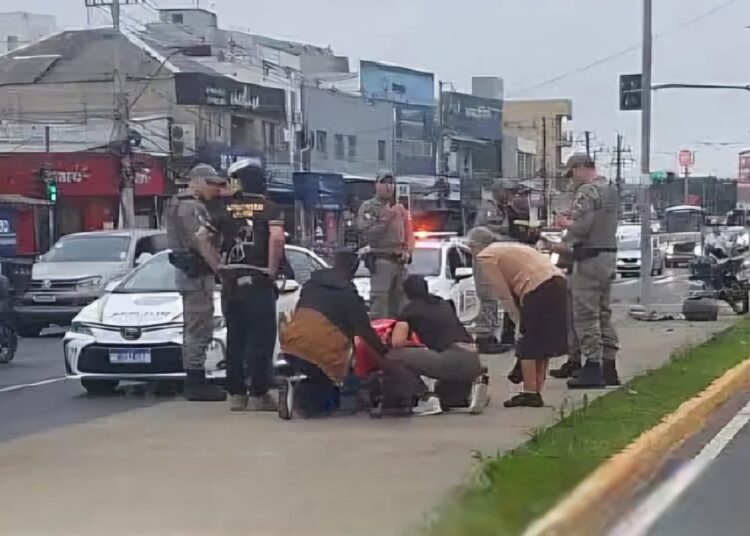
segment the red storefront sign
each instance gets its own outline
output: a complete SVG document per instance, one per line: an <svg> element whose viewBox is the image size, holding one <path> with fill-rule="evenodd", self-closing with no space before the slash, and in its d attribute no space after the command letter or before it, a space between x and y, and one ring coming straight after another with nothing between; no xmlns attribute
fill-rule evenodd
<svg viewBox="0 0 750 536"><path fill-rule="evenodd" d="M109 197L118 195L120 178L120 158L113 155L97 153L22 153L22 154L0 154L0 193L18 194L33 197L43 197L44 194L39 174L41 169L45 170L46 176L57 183L59 197ZM156 159L148 155L136 155L132 157L135 179L135 196L154 196L165 195L165 179L163 169Z"/></svg>

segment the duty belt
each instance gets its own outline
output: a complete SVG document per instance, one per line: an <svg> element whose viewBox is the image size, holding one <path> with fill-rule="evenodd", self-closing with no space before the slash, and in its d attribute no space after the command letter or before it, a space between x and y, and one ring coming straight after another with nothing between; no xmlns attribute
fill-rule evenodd
<svg viewBox="0 0 750 536"><path fill-rule="evenodd" d="M579 261L597 257L600 253L616 253L618 248L599 248L583 247L579 246L573 248L573 255L575 260Z"/></svg>

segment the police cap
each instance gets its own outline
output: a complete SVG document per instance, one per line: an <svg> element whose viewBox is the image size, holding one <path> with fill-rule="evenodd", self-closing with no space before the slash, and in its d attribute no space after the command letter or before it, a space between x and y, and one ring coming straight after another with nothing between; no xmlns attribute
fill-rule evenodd
<svg viewBox="0 0 750 536"><path fill-rule="evenodd" d="M572 175L574 170L578 168L595 168L595 163L591 157L584 153L576 153L570 156L566 164L564 174L565 178L570 178Z"/></svg>
<svg viewBox="0 0 750 536"><path fill-rule="evenodd" d="M395 183L395 176L392 172L388 171L383 171L378 174L376 179L376 183L391 183L391 184Z"/></svg>
<svg viewBox="0 0 750 536"><path fill-rule="evenodd" d="M227 181L225 177L219 174L210 164L200 163L191 168L187 175L187 179L202 179L210 183L220 185L225 185Z"/></svg>

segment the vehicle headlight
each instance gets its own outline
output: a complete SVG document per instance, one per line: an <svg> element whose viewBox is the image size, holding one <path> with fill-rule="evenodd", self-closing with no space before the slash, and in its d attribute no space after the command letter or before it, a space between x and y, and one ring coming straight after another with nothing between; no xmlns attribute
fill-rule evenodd
<svg viewBox="0 0 750 536"><path fill-rule="evenodd" d="M702 247L699 243L698 245L696 245L693 251L694 255L697 256L701 256L702 254Z"/></svg>
<svg viewBox="0 0 750 536"><path fill-rule="evenodd" d="M79 322L72 322L72 323L69 329L69 333L75 333L85 335L93 335L92 330L88 327Z"/></svg>
<svg viewBox="0 0 750 536"><path fill-rule="evenodd" d="M674 252L674 245L672 244L668 244L666 250L666 251L668 255L672 255Z"/></svg>
<svg viewBox="0 0 750 536"><path fill-rule="evenodd" d="M218 331L224 329L226 326L226 321L224 317L220 316L217 316L213 318L213 327L214 331Z"/></svg>
<svg viewBox="0 0 750 536"><path fill-rule="evenodd" d="M100 287L102 282L102 277L92 277L83 279L77 282L76 286L77 290L92 290L96 289Z"/></svg>
<svg viewBox="0 0 750 536"><path fill-rule="evenodd" d="M616 263L618 264L616 265L620 265L624 264L624 261L621 259L617 259Z"/></svg>

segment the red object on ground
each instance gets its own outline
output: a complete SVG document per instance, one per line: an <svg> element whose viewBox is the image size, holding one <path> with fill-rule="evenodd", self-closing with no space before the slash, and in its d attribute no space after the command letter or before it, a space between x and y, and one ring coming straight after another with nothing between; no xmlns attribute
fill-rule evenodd
<svg viewBox="0 0 750 536"><path fill-rule="evenodd" d="M354 364L353 371L358 378L364 379L374 372L378 370L377 364L377 357L367 344L360 338L356 336L354 346ZM376 320L372 320L371 324L383 343L391 348L391 335L398 320L390 319L380 319ZM412 334L410 338L410 346L423 346L416 335Z"/></svg>

